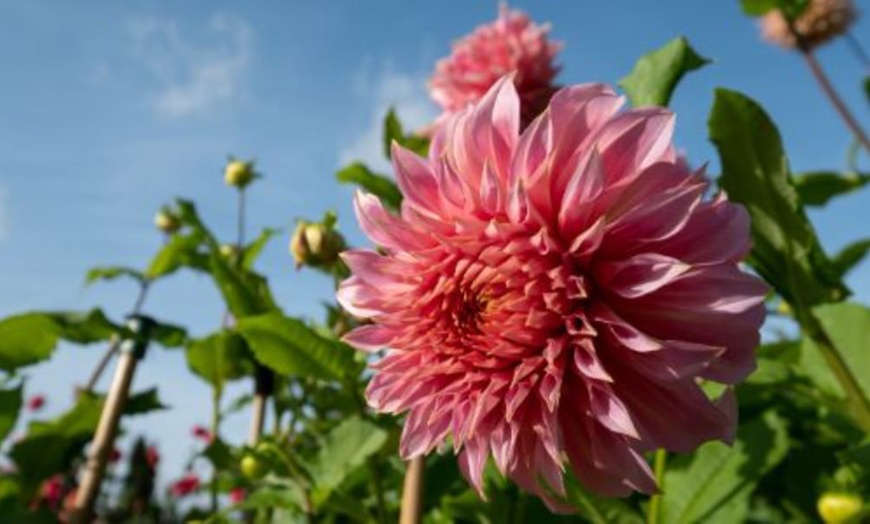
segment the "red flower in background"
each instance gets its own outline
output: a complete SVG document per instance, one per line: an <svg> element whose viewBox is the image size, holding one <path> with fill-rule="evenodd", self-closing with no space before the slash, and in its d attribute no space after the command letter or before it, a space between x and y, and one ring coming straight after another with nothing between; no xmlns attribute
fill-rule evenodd
<svg viewBox="0 0 870 524"><path fill-rule="evenodd" d="M549 25L536 25L526 14L502 4L499 9L498 17L495 21L477 28L470 34L454 43L451 54L437 62L435 70L429 82L431 97L448 113L457 112L480 100L493 85L503 76L511 73L521 101L522 123L527 124L544 109L555 90L553 80L559 69L554 63L555 56L561 48L561 44L548 39Z"/></svg>
<svg viewBox="0 0 870 524"><path fill-rule="evenodd" d="M160 460L160 455L157 447L152 445L146 448L146 460L148 464L152 469L156 468L156 467Z"/></svg>
<svg viewBox="0 0 870 524"><path fill-rule="evenodd" d="M113 448L110 453L108 459L111 464L115 464L116 463L121 459L122 455L122 453L117 448Z"/></svg>
<svg viewBox="0 0 870 524"><path fill-rule="evenodd" d="M40 410L44 407L46 403L46 399L44 395L38 394L32 396L28 399L26 404L27 408L30 412L35 412Z"/></svg>
<svg viewBox="0 0 870 524"><path fill-rule="evenodd" d="M229 496L230 501L234 504L239 504L245 500L246 496L246 490L242 487L237 487L230 491Z"/></svg>
<svg viewBox="0 0 870 524"><path fill-rule="evenodd" d="M554 95L547 110L520 133L520 96L508 77L495 85L477 105L448 119L433 139L428 160L395 145L392 154L396 179L404 197L399 217L388 213L375 196L358 193L355 204L361 228L383 251L353 250L342 255L354 275L342 283L337 298L352 315L372 321L348 333L344 340L366 351L388 350L376 364L366 394L370 406L383 413L407 413L399 449L404 459L424 455L450 439L465 477L482 493L484 466L491 455L498 469L526 490L539 494L555 510L565 510L551 494L564 495L563 470L567 465L587 488L603 496L626 496L635 491L654 493L658 486L642 453L659 448L687 453L709 439L732 440L736 424L736 403L731 388L712 401L699 386L699 379L734 385L753 371L767 285L737 267L750 248L748 214L721 195L706 199L708 184L701 172L691 172L671 144L675 116L662 107L619 111L624 99L606 85L590 84L566 87Z"/></svg>
<svg viewBox="0 0 870 524"><path fill-rule="evenodd" d="M207 443L210 443L213 439L213 434L207 429L203 426L199 425L195 425L192 429L192 434L195 438Z"/></svg>
<svg viewBox="0 0 870 524"><path fill-rule="evenodd" d="M200 480L195 474L190 473L175 482L170 487L170 493L176 497L183 497L191 494L197 491L200 486Z"/></svg>

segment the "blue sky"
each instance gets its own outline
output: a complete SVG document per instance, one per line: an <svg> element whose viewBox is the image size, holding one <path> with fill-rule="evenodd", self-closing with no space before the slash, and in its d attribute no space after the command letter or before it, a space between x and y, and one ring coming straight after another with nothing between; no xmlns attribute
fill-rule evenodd
<svg viewBox="0 0 870 524"><path fill-rule="evenodd" d="M234 194L223 186L221 173L227 154L255 158L266 179L252 188L249 225L287 226L299 217L316 218L334 208L351 243L364 244L350 212L351 189L334 184L333 172L344 162L358 157L379 164L380 119L391 104L411 126L423 125L436 113L425 92L425 81L436 60L448 52L450 42L495 16L497 2L286 2L112 2L66 3L31 0L0 5L0 234L0 316L31 309L85 309L97 304L118 319L133 301L134 286L122 282L83 288L83 276L88 267L108 264L145 265L162 240L152 227L153 211L176 195L195 199L213 229L230 240L234 222ZM849 136L797 57L760 42L755 24L740 14L737 1L664 0L655 2L514 2L539 21L552 21L552 35L563 42L561 83L617 82L640 55L683 33L714 64L685 79L672 105L678 116L676 140L696 165L709 160L714 174L718 169L705 124L715 86L726 86L744 92L763 103L780 127L795 171L842 167ZM189 426L209 421L208 390L188 374L182 353L154 348L139 371L136 388L159 384L163 399L175 409L132 421L130 432L144 432L161 443L168 466L163 479L179 475L182 459L192 448ZM223 309L209 281L186 273L156 285L145 310L153 315L187 325L196 336L217 328ZM330 298L330 283L320 276L295 271L283 237L267 248L259 268L269 276L277 298L288 313L319 316L319 303ZM73 384L84 381L104 348L64 346L48 364L29 370L28 390L49 395L49 415L70 406ZM868 233L870 191L844 198L812 217L826 245L832 251ZM820 51L821 60L860 121L870 124L860 89L862 68L840 41ZM864 263L848 280L860 301L870 299L870 267ZM228 420L224 436L238 442L247 429L247 414ZM867 23L860 22L853 33L867 44ZM228 398L250 388L246 383L230 389Z"/></svg>

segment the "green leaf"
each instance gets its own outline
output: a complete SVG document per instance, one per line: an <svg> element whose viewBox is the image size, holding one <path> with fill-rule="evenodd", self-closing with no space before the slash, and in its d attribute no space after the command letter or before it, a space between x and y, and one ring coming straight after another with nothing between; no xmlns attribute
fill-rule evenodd
<svg viewBox="0 0 870 524"><path fill-rule="evenodd" d="M150 412L168 409L168 407L159 400L157 388L155 387L129 396L124 406L123 415L132 416L149 413Z"/></svg>
<svg viewBox="0 0 870 524"><path fill-rule="evenodd" d="M389 178L383 175L376 174L371 171L363 163L354 163L339 171L336 175L339 182L356 184L364 189L368 192L380 198L385 205L395 210L399 209L403 198L401 193L395 183Z"/></svg>
<svg viewBox="0 0 870 524"><path fill-rule="evenodd" d="M744 14L755 17L760 16L777 7L777 0L741 0L741 3Z"/></svg>
<svg viewBox="0 0 870 524"><path fill-rule="evenodd" d="M843 175L837 172L829 171L818 171L795 174L794 183L803 204L807 206L823 206L834 197L846 194L857 190L870 183L870 174L863 173L859 174L849 174Z"/></svg>
<svg viewBox="0 0 870 524"><path fill-rule="evenodd" d="M419 155L424 156L428 154L429 141L427 138L413 134L405 134L403 127L394 109L390 108L384 120L383 133L383 149L384 155L387 159L391 159L392 151L392 144L394 141L403 147Z"/></svg>
<svg viewBox="0 0 870 524"><path fill-rule="evenodd" d="M777 128L758 104L740 93L718 88L709 121L710 137L718 149L723 171L719 183L732 200L745 205L752 220L753 248L748 261L768 283L772 285L800 316L808 314L809 308L822 303L840 300L849 294L833 265L824 252L806 215L790 179L788 164Z"/></svg>
<svg viewBox="0 0 870 524"><path fill-rule="evenodd" d="M31 422L27 435L13 446L9 454L16 464L24 493L32 493L38 486L40 482L55 473L67 471L75 459L80 456L85 444L89 441L97 427L103 404L103 400L98 396L85 394L81 396L76 404L71 410L52 420L45 422Z"/></svg>
<svg viewBox="0 0 870 524"><path fill-rule="evenodd" d="M167 348L174 348L186 345L188 341L187 332L183 327L175 325L158 322L150 330L149 335L151 340Z"/></svg>
<svg viewBox="0 0 870 524"><path fill-rule="evenodd" d="M565 475L567 501L578 509L578 513L585 517L594 524L607 524L611 523L630 524L643 524L644 520L642 516L628 504L624 500L612 498L604 498L591 493L580 485L573 475Z"/></svg>
<svg viewBox="0 0 870 524"><path fill-rule="evenodd" d="M848 302L823 305L813 309L813 313L818 320L824 332L831 341L847 367L851 370L865 397L870 399L870 353L868 343L870 339L870 309L860 304ZM813 341L807 337L803 355L804 369L811 370L813 378L827 391L841 397L846 396L828 365L826 365Z"/></svg>
<svg viewBox="0 0 870 524"><path fill-rule="evenodd" d="M240 319L238 329L248 342L258 361L283 375L341 381L349 377L356 368L353 349L341 342L323 337L297 319L287 317L280 313L270 313L265 315Z"/></svg>
<svg viewBox="0 0 870 524"><path fill-rule="evenodd" d="M860 262L864 259L870 249L870 237L853 243L845 247L833 257L833 266L839 275L844 276Z"/></svg>
<svg viewBox="0 0 870 524"><path fill-rule="evenodd" d="M16 424L23 400L22 390L22 386L20 385L16 388L0 390L0 442L4 441Z"/></svg>
<svg viewBox="0 0 870 524"><path fill-rule="evenodd" d="M208 256L200 250L203 243L203 235L201 231L195 231L186 235L175 234L171 236L168 241L154 257L145 273L146 277L151 280L170 275L182 267L187 267L205 272L209 272Z"/></svg>
<svg viewBox="0 0 870 524"><path fill-rule="evenodd" d="M122 329L110 321L100 309L95 308L86 312L55 312L45 313L55 324L59 332L59 336L65 340L80 344L88 344L108 340L116 333Z"/></svg>
<svg viewBox="0 0 870 524"><path fill-rule="evenodd" d="M190 369L198 376L213 386L220 389L227 382L239 379L248 376L253 370L250 352L247 347L245 341L239 334L229 331L222 331L205 338L192 341L186 351L187 362Z"/></svg>
<svg viewBox="0 0 870 524"><path fill-rule="evenodd" d="M268 228L264 228L256 239L246 246L243 252L241 262L243 269L251 269L254 263L270 240L278 234L282 233L282 229Z"/></svg>
<svg viewBox="0 0 870 524"><path fill-rule="evenodd" d="M318 448L318 452L310 467L314 488L314 499L321 502L327 499L330 492L340 486L345 479L355 470L364 464L368 458L379 451L387 441L387 432L379 427L356 416L346 419L328 433Z"/></svg>
<svg viewBox="0 0 870 524"><path fill-rule="evenodd" d="M36 363L49 358L55 348L59 335L59 329L54 321L46 315L38 313L29 313L8 318L0 321L0 369L7 371L12 371L18 368Z"/></svg>
<svg viewBox="0 0 870 524"><path fill-rule="evenodd" d="M788 434L785 421L773 412L769 411L757 418L741 425L734 446L730 447L720 442L711 442L704 445L691 455L671 459L664 478L662 504L662 521L671 524L706 524L744 522L749 509L749 500L754 487L763 476L781 462L788 452Z"/></svg>
<svg viewBox="0 0 870 524"><path fill-rule="evenodd" d="M634 107L647 106L667 106L678 83L686 74L702 67L710 62L707 58L702 57L695 51L684 37L679 37L672 40L662 47L640 58L631 72L620 81L620 86L624 89Z"/></svg>
<svg viewBox="0 0 870 524"><path fill-rule="evenodd" d="M214 438L203 451L202 455L208 459L216 470L226 470L235 466L236 461L229 446L224 442L218 438Z"/></svg>
<svg viewBox="0 0 870 524"><path fill-rule="evenodd" d="M232 266L229 261L215 251L210 258L211 274L231 313L238 319L248 316L261 314L277 308L271 296L266 279L256 273Z"/></svg>
<svg viewBox="0 0 870 524"><path fill-rule="evenodd" d="M109 281L114 280L120 277L128 277L133 279L140 283L144 282L144 277L140 271L132 268L121 266L108 266L106 267L96 267L89 270L86 275L85 284L89 285L99 280L104 280Z"/></svg>

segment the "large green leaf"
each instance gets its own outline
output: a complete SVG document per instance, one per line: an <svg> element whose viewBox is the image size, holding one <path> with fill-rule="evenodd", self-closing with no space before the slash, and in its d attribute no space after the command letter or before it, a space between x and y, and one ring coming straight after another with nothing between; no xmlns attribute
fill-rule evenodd
<svg viewBox="0 0 870 524"><path fill-rule="evenodd" d="M109 339L120 328L107 319L100 309L94 309L87 312L32 312L9 317L0 321L0 369L8 371L37 363L50 357L60 338L76 343L86 344Z"/></svg>
<svg viewBox="0 0 870 524"><path fill-rule="evenodd" d="M566 480L566 489L567 501L577 509L579 513L594 524L607 524L611 523L630 524L641 524L645 521L641 515L622 499L601 497L591 493L580 485L572 475L567 475Z"/></svg>
<svg viewBox="0 0 870 524"><path fill-rule="evenodd" d="M120 277L128 277L133 279L140 283L144 281L144 277L140 271L132 268L121 266L109 266L105 267L96 267L89 270L86 275L86 286L100 280L114 280Z"/></svg>
<svg viewBox="0 0 870 524"><path fill-rule="evenodd" d="M691 455L676 457L669 462L663 485L662 514L660 521L670 524L707 524L744 522L749 509L749 499L752 491L762 476L774 468L788 453L788 434L785 421L773 412L767 412L758 418L741 424L735 443L730 447L720 442L711 442L704 445Z"/></svg>
<svg viewBox="0 0 870 524"><path fill-rule="evenodd" d="M211 274L230 311L238 319L249 316L258 315L276 309L266 279L258 274L239 267L233 267L229 260L217 253L212 253L210 258Z"/></svg>
<svg viewBox="0 0 870 524"><path fill-rule="evenodd" d="M848 174L844 175L833 171L817 171L797 174L794 178L795 186L803 204L807 206L825 206L832 198L858 190L870 183L870 174L863 173L859 174Z"/></svg>
<svg viewBox="0 0 870 524"><path fill-rule="evenodd" d="M134 393L129 396L124 406L123 415L132 416L144 414L156 411L168 409L168 407L160 401L157 389L156 387L138 393Z"/></svg>
<svg viewBox="0 0 870 524"><path fill-rule="evenodd" d="M635 107L644 106L667 106L678 83L687 73L698 69L709 63L708 59L701 56L695 51L684 37L679 37L672 40L662 47L640 58L635 65L632 71L620 81L620 85L624 90Z"/></svg>
<svg viewBox="0 0 870 524"><path fill-rule="evenodd" d="M221 331L205 338L192 341L186 351L188 366L195 374L216 388L222 388L226 382L238 379L249 375L253 368L250 353L243 338L238 333L227 331Z"/></svg>
<svg viewBox="0 0 870 524"><path fill-rule="evenodd" d="M104 400L98 396L85 394L81 396L73 408L57 418L46 422L32 422L25 437L14 445L10 452L10 456L15 462L24 493L32 493L41 481L56 473L68 470L74 459L80 455L84 446L90 439L97 427Z"/></svg>
<svg viewBox="0 0 870 524"><path fill-rule="evenodd" d="M368 458L379 451L387 441L387 432L372 423L354 416L344 420L327 434L320 445L316 457L310 465L314 489L314 497L316 501L325 501L331 491L337 488L355 470L364 464Z"/></svg>
<svg viewBox="0 0 870 524"><path fill-rule="evenodd" d="M18 417L22 404L22 387L20 384L18 387L0 390L0 442L4 441L17 422Z"/></svg>
<svg viewBox="0 0 870 524"><path fill-rule="evenodd" d="M790 178L788 165L779 134L774 124L758 104L740 93L718 88L709 121L710 137L718 149L722 167L720 184L732 200L744 205L751 216L753 247L749 260L752 266L790 303L800 316L808 314L809 308L822 303L840 300L849 294L832 264L822 249L811 224L808 220Z"/></svg>
<svg viewBox="0 0 870 524"><path fill-rule="evenodd" d="M377 174L371 171L368 167L361 163L354 163L349 165L337 172L336 177L339 182L356 184L370 193L380 198L385 205L395 210L400 208L403 196L393 180L383 175Z"/></svg>
<svg viewBox="0 0 870 524"><path fill-rule="evenodd" d="M259 316L240 319L238 329L248 342L258 361L283 375L341 381L348 377L357 366L354 360L354 351L348 346L338 341L323 337L300 321L277 312Z"/></svg>
<svg viewBox="0 0 870 524"><path fill-rule="evenodd" d="M180 268L185 267L208 272L208 257L200 249L204 239L202 231L195 231L186 235L175 234L171 236L168 241L154 257L145 273L146 277L151 280L172 274Z"/></svg>
<svg viewBox="0 0 870 524"><path fill-rule="evenodd" d="M167 348L176 348L184 345L188 342L187 332L183 327L172 324L158 322L149 330L149 336L151 340Z"/></svg>
<svg viewBox="0 0 870 524"><path fill-rule="evenodd" d="M822 329L854 376L865 397L870 399L870 329L870 309L858 303L845 302L837 304L827 304L813 308L813 313L818 320ZM804 369L808 370L823 389L841 397L845 395L838 381L820 354L820 350L811 339L807 337L803 355Z"/></svg>

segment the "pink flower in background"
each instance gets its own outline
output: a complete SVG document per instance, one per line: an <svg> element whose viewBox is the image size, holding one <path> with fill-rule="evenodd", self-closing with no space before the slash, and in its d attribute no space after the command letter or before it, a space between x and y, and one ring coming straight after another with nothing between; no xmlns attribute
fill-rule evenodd
<svg viewBox="0 0 870 524"><path fill-rule="evenodd" d="M31 412L35 412L40 410L44 407L46 403L46 399L44 395L38 394L30 397L27 401L27 409Z"/></svg>
<svg viewBox="0 0 870 524"><path fill-rule="evenodd" d="M658 487L642 453L659 448L684 453L711 439L731 440L737 420L732 389L711 401L698 385L699 378L733 385L754 369L766 287L759 279L741 272L737 265L750 248L748 214L721 194L705 200L708 185L701 172L692 172L671 146L674 114L658 107L619 111L624 100L605 85L589 84L567 87L555 94L546 111L520 134L520 97L508 77L496 84L477 105L449 118L434 138L428 160L394 145L393 158L396 178L404 197L400 217L388 213L375 196L358 193L355 204L361 228L384 251L354 250L342 254L354 275L342 283L337 298L350 313L373 322L355 329L344 338L362 350L386 349L367 388L368 404L382 413L408 413L401 440L401 455L407 459L428 453L450 438L465 476L482 494L484 465L491 454L498 469L525 489L541 495L554 510L563 509L549 491L563 495L563 469L568 466L587 488L605 497L654 492Z"/></svg>
<svg viewBox="0 0 870 524"><path fill-rule="evenodd" d="M47 506L53 509L58 508L64 496L65 486L64 476L61 474L57 474L45 480L41 485L39 497Z"/></svg>
<svg viewBox="0 0 870 524"><path fill-rule="evenodd" d="M556 88L551 84L559 69L554 63L555 56L561 48L561 44L548 40L549 26L536 24L521 11L512 10L502 3L497 19L492 23L478 27L474 32L454 43L451 55L438 61L429 85L432 98L448 113L456 112L480 100L493 84L506 74L512 73L521 101L522 123L528 123L543 110Z"/></svg>
<svg viewBox="0 0 870 524"><path fill-rule="evenodd" d="M200 480L195 474L190 473L175 482L170 487L170 493L176 497L183 497L191 494L197 491L200 486Z"/></svg>
<svg viewBox="0 0 870 524"><path fill-rule="evenodd" d="M211 432L203 426L199 425L194 425L191 431L194 438L198 439L204 442L209 443L213 440L213 436Z"/></svg>
<svg viewBox="0 0 870 524"><path fill-rule="evenodd" d="M151 445L146 448L146 460L149 466L153 469L155 469L160 460L160 456L159 451L156 446Z"/></svg>
<svg viewBox="0 0 870 524"><path fill-rule="evenodd" d="M242 487L236 487L229 492L229 499L232 504L240 504L245 500L246 496L246 490Z"/></svg>

